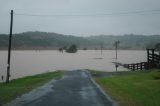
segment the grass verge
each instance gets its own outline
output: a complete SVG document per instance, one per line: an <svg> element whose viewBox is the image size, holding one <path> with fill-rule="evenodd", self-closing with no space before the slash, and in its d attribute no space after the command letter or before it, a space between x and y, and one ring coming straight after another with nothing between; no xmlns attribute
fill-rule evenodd
<svg viewBox="0 0 160 106"><path fill-rule="evenodd" d="M94 71L94 73L92 70L92 75L93 75L95 79L108 94L112 96L112 98L118 101L119 105L122 106L160 106L160 70L156 69L158 70L151 70L147 72L142 71L140 72L120 72L116 74L117 73L109 73L109 75L108 77L106 72L106 77L104 76L104 72L102 72L103 75L101 76L101 72ZM96 74L97 72L97 76Z"/></svg>
<svg viewBox="0 0 160 106"><path fill-rule="evenodd" d="M28 92L37 87L40 86L54 78L56 78L60 77L64 74L63 71L58 71L54 72L49 72L45 73L32 76L28 76L26 77L13 80L9 81L11 82L7 84L5 83L0 83L0 106L5 103L6 103L19 96L23 94L24 93Z"/></svg>

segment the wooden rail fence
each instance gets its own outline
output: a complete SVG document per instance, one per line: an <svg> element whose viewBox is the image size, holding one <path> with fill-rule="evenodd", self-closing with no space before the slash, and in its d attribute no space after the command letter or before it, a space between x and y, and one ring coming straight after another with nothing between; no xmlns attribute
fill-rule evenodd
<svg viewBox="0 0 160 106"><path fill-rule="evenodd" d="M116 65L120 65L133 71L138 70L146 70L156 68L160 68L160 54L157 54L155 51L155 49L147 49L147 62L143 62L131 64L125 64L119 63L115 63Z"/></svg>
<svg viewBox="0 0 160 106"><path fill-rule="evenodd" d="M148 69L148 63L146 62L140 62L142 63L129 64L124 64L124 67L130 69L134 71L137 70L144 70Z"/></svg>

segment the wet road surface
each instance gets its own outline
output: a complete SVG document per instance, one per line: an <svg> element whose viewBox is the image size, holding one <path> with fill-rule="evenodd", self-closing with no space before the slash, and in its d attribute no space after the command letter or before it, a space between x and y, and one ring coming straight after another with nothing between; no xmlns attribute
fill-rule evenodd
<svg viewBox="0 0 160 106"><path fill-rule="evenodd" d="M113 106L117 104L115 102L110 99L107 98L96 85L92 80L90 77L89 73L87 71L79 70L75 70L77 71L72 71L66 72L66 74L60 79L51 81L42 87L38 88L27 94L26 94L19 98L7 104L6 106Z"/></svg>

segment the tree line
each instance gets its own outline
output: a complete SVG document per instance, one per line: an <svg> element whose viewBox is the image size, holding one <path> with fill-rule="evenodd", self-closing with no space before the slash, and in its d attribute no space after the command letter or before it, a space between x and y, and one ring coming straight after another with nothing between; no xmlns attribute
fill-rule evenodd
<svg viewBox="0 0 160 106"><path fill-rule="evenodd" d="M160 43L160 35L152 35L148 36L144 35L136 35L132 34L116 36L112 35L99 35L95 36L81 37L69 35L66 35L54 33L41 32L35 31L37 32L26 32L17 34L13 34L13 36L12 49L19 50L19 49L23 50L28 49L57 49L67 47L65 48L69 47L74 44L76 45L78 49L85 49L83 50L92 49L99 49L101 48L101 44L103 44L103 49L115 49L114 43L116 42L114 41L120 41L119 49L126 49L124 50L130 49L134 49L139 50L149 48L154 48L157 43ZM7 49L8 45L8 35L4 34L0 34L0 49Z"/></svg>

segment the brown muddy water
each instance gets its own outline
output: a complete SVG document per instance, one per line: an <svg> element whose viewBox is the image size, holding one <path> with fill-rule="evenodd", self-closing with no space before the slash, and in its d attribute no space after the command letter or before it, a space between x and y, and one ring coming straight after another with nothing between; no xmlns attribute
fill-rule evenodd
<svg viewBox="0 0 160 106"><path fill-rule="evenodd" d="M118 53L118 58L116 61L115 56L115 50L103 50L102 55L100 50L89 50L83 51L85 50L80 50L76 53L64 53L66 52L60 53L59 51L53 50L45 50L41 51L12 51L11 58L11 79L17 78L25 76L37 74L45 72L53 71L58 70L66 70L85 69L90 69L101 70L111 72L111 71L115 71L115 65L111 62L131 63L142 62L147 61L147 55L146 51L128 50L119 50ZM2 76L6 77L7 61L7 51L0 51L0 76ZM121 71L128 70L122 67L118 67L118 71ZM1 79L0 77L0 81L2 81Z"/></svg>

